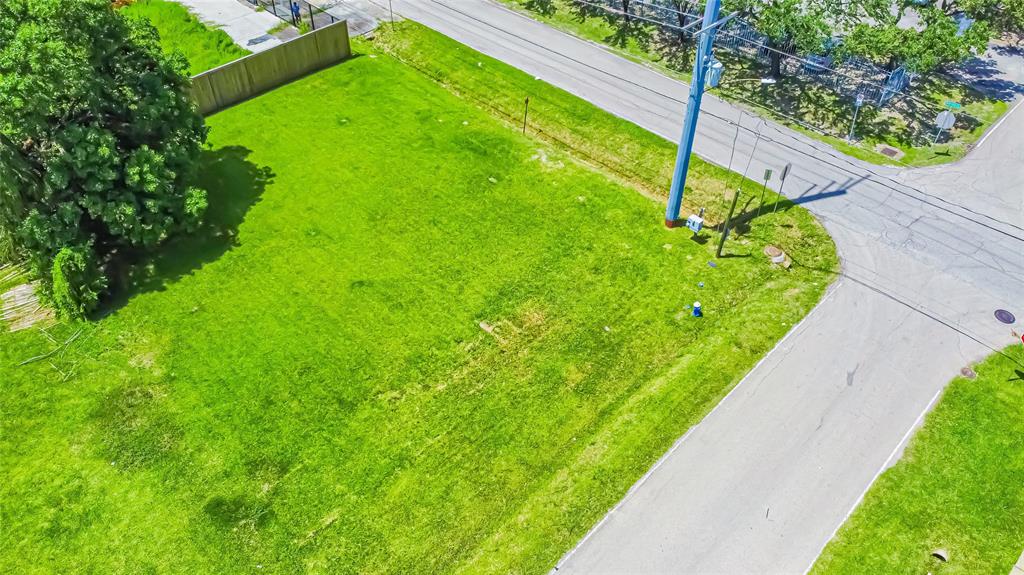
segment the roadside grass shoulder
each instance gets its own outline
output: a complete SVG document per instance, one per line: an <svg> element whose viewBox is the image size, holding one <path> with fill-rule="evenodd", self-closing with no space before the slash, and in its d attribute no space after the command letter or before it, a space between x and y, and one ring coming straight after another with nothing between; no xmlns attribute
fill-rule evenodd
<svg viewBox="0 0 1024 575"><path fill-rule="evenodd" d="M159 32L161 44L166 52L179 52L189 61L191 75L197 74L247 55L249 52L235 44L228 34L218 29L209 27L200 21L182 5L168 0L138 0L121 9L128 15L148 20Z"/></svg>
<svg viewBox="0 0 1024 575"><path fill-rule="evenodd" d="M1024 548L1024 372L1024 349L1015 344L975 366L976 380L958 376L948 386L936 407L910 442L901 460L880 476L863 501L825 549L812 571L814 575L878 574L978 574L1007 575ZM950 561L943 562L931 556L933 549L947 549Z"/></svg>
<svg viewBox="0 0 1024 575"><path fill-rule="evenodd" d="M522 129L525 121L525 132L639 189L648 196L658 200L666 199L678 148L675 144L632 123L602 110L562 90L413 22L403 22L377 30L372 46L393 56L514 128ZM762 185L693 155L684 196L683 217L704 207L706 219L715 226L724 220L734 191L738 188L744 201L757 200L747 206L748 211L757 211L762 197ZM786 210L796 207L794 203L768 189L764 196L763 212ZM814 252L813 259L827 258L833 247L829 240L814 246L806 244L781 247ZM790 212L802 229L818 224L806 210L797 209ZM777 235L795 223L787 223L771 232ZM804 233L804 237L818 239L820 235Z"/></svg>
<svg viewBox="0 0 1024 575"><path fill-rule="evenodd" d="M832 240L806 210L768 194L761 216L751 202L725 259L713 260L714 243L662 226L661 186L674 158L674 146L540 82L543 114L559 120L538 125L567 144L531 130L525 136L480 101L513 101L532 78L407 22L345 62L215 114L200 174L211 203L205 226L176 240L139 268L132 293L89 324L0 334L0 394L4 408L0 476L0 561L13 572L380 573L441 572L537 573L550 569L684 431L697 422L820 300L838 264ZM699 162L693 199L718 203L736 180L715 183L719 169ZM383 52L399 53L410 38L452 90ZM768 243L783 246L795 261L789 270L770 265L761 250ZM71 344L44 360L18 366L73 338ZM705 317L693 319L686 305L702 301Z"/></svg>

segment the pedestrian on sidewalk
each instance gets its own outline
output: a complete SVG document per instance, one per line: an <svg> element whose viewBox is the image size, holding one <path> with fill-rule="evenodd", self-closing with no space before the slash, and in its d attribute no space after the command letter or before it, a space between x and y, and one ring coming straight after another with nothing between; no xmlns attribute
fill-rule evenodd
<svg viewBox="0 0 1024 575"><path fill-rule="evenodd" d="M293 24L298 26L301 21L301 11L298 2L293 1L291 4L291 10L293 18Z"/></svg>

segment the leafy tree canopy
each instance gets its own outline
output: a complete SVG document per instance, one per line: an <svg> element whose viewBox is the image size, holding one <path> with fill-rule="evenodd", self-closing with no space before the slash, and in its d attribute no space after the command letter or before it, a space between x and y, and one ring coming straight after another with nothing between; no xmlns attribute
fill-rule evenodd
<svg viewBox="0 0 1024 575"><path fill-rule="evenodd" d="M952 16L933 6L920 6L915 8L921 20L920 29L906 28L897 24L898 17L893 17L885 21L857 24L843 40L843 50L847 53L863 56L891 67L898 63L916 72L927 72L947 64L957 63L984 49L991 35L989 24L984 21L977 21L965 30L961 31L957 20Z"/></svg>
<svg viewBox="0 0 1024 575"><path fill-rule="evenodd" d="M76 254L75 270L101 270L115 259L135 250L154 247L174 232L196 225L206 206L205 192L191 186L207 130L191 99L184 57L163 55L156 32L149 24L122 16L107 0L3 0L0 4L0 202L0 237L12 238L17 250L30 259L40 277L49 281L54 258L64 247ZM81 262L78 255L85 253L92 262ZM103 283L84 278L92 287Z"/></svg>
<svg viewBox="0 0 1024 575"><path fill-rule="evenodd" d="M738 11L741 17L749 22L778 46L794 47L801 50L817 50L829 36L830 30L825 3L819 0L726 0L725 7L730 11Z"/></svg>
<svg viewBox="0 0 1024 575"><path fill-rule="evenodd" d="M995 32L1015 34L1019 37L1024 35L1024 0L942 0L936 4L945 14L950 15L962 12L973 19L987 23Z"/></svg>
<svg viewBox="0 0 1024 575"><path fill-rule="evenodd" d="M779 77L781 70L781 55L777 50L788 52L797 51L815 51L820 49L830 34L827 6L823 0L727 0L724 5L728 10L739 12L741 17L766 36L773 51L769 53L772 76Z"/></svg>

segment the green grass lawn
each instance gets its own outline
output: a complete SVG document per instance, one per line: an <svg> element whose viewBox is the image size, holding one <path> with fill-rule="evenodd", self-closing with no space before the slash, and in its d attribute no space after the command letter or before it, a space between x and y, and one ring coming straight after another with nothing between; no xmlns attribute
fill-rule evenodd
<svg viewBox="0 0 1024 575"><path fill-rule="evenodd" d="M247 55L249 52L235 44L228 34L220 30L208 27L201 22L182 5L168 0L139 0L121 9L128 15L149 20L159 33L164 50L168 52L178 51L186 57L190 64L190 73L194 75Z"/></svg>
<svg viewBox="0 0 1024 575"><path fill-rule="evenodd" d="M858 117L855 143L846 141L854 110L853 102L842 98L826 87L804 78L788 76L771 86L762 86L755 82L729 83L730 78L755 78L769 75L766 64L739 57L728 51L720 50L716 55L725 65L726 73L721 87L712 92L716 95L833 146L839 151L872 163L923 166L952 162L964 156L970 147L1008 108L1007 102L988 98L974 90L939 76L915 80L912 93L918 101L903 100L880 109L864 105ZM625 58L650 66L667 75L689 82L692 60L687 60L683 66L666 60L648 41L616 36L616 27L600 17L581 19L572 12L568 0L553 0L554 10L544 14L528 9L528 0L500 0L507 6L578 37L603 45ZM963 103L955 127L936 146L931 143L933 120L937 110L941 110L947 100ZM899 149L905 154L897 161L880 153L875 147L882 144Z"/></svg>
<svg viewBox="0 0 1024 575"><path fill-rule="evenodd" d="M30 573L543 573L597 521L678 436L700 419L821 296L837 263L832 242L809 213L791 204L747 221L713 268L713 242L692 242L689 231L664 229L662 204L627 185L647 173L608 176L594 159L627 145L658 178L672 161L670 145L551 87L542 87L545 103L570 117L584 113L592 120L579 140L603 133L582 164L562 146L522 133L373 46L358 44L361 56L209 117L211 149L203 154L202 182L211 195L208 223L199 233L173 241L149 264L131 296L91 323L0 334L0 394L4 416L0 444L0 562L7 572ZM460 47L458 56L436 61L436 68L468 83L467 60L489 72L495 101L531 78ZM380 44L400 54L403 36L416 39L423 58L452 51L452 42L409 23ZM767 241L783 245L797 262L789 271L769 266L760 250ZM78 332L70 346L45 360L18 366L24 360L56 348ZM698 299L707 317L693 319L684 307ZM721 172L699 163L702 186Z"/></svg>
<svg viewBox="0 0 1024 575"><path fill-rule="evenodd" d="M1024 548L1024 356L1021 345L1015 345L975 366L978 377L973 381L959 376L951 383L920 431L915 435L901 460L877 480L859 507L826 548L812 572L816 574L973 574L1007 575ZM942 563L929 554L940 547L949 551L949 563Z"/></svg>
<svg viewBox="0 0 1024 575"><path fill-rule="evenodd" d="M581 99L569 96L563 91L501 62L481 54L415 23L408 22L376 31L375 46L399 59L475 105L518 130L522 130L524 113L527 117L526 132L539 138L552 147L567 152L658 199L665 199L670 184L677 148L675 144L638 126L601 110ZM738 186L742 187L744 202L753 198L760 200L762 186L694 157L691 162L684 197L683 216L706 207L705 218L714 223L724 221L732 191ZM764 229L785 247L792 242L803 243L799 236L784 238L787 227L769 226ZM794 204L769 192L765 199L766 209L772 209L776 202L787 208ZM528 97L530 102L527 111L525 102Z"/></svg>

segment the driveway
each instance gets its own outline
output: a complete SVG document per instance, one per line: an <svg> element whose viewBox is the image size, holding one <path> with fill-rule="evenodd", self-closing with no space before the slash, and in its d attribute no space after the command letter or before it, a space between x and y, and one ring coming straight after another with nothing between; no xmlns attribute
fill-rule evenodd
<svg viewBox="0 0 1024 575"><path fill-rule="evenodd" d="M910 171L874 166L843 156L831 148L706 95L694 151L717 165L728 165L735 136L737 165L745 165L758 139L749 174L794 164L784 192L817 215L835 239L845 270L820 305L777 346L700 424L690 431L556 567L558 573L804 573L880 472L895 460L914 427L958 369L1011 342L1009 328L993 320L993 309L1007 308L1024 317L1024 207L1022 203L1024 111L1016 110L970 157L950 167ZM394 11L568 91L670 140L678 140L688 86L485 0L393 0Z"/></svg>

